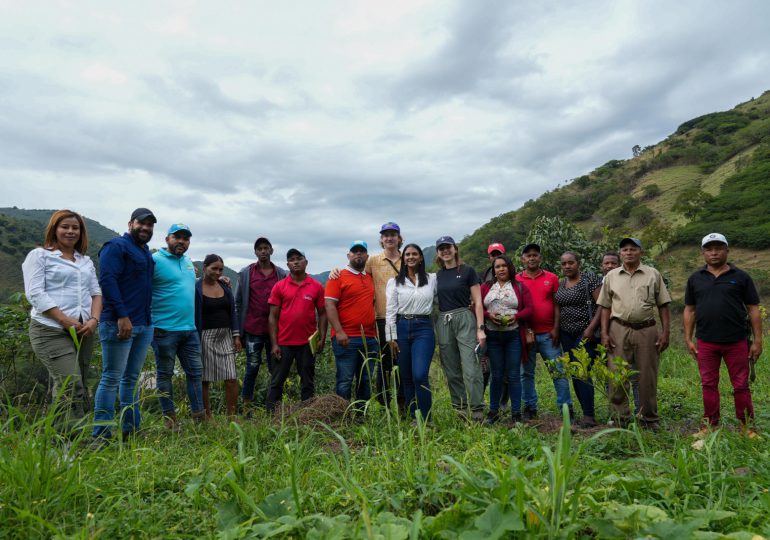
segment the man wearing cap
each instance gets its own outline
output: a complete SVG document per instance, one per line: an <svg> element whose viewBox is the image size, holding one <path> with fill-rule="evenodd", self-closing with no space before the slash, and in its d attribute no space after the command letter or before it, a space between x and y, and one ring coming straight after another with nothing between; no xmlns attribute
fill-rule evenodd
<svg viewBox="0 0 770 540"><path fill-rule="evenodd" d="M505 246L501 243L491 243L488 247L487 251L489 262L490 260L490 266L486 269L482 275L481 282L483 283L487 282L494 281L495 277L493 268L494 260L497 257L505 254Z"/></svg>
<svg viewBox="0 0 770 540"><path fill-rule="evenodd" d="M670 318L668 306L671 298L661 275L656 269L641 263L642 245L639 239L628 237L619 242L621 266L606 274L597 303L603 307L601 314L602 343L607 349L609 357L609 367L613 370L612 357L622 357L629 365L629 369L639 372L631 377L638 378L639 396L639 410L637 415L643 427L657 429L659 421L657 406L657 381L660 355L669 345ZM610 413L622 423L627 423L630 417L628 401L629 385L627 381L622 385L610 384ZM660 316L662 328L660 333L656 330L655 313L656 306Z"/></svg>
<svg viewBox="0 0 770 540"><path fill-rule="evenodd" d="M140 417L137 395L137 381L145 360L153 334L151 310L152 282L154 263L147 245L152 236L156 219L152 212L145 208L138 208L132 214L128 226L128 232L105 243L99 252L100 272L99 284L103 294L103 309L99 326L103 368L101 378L94 398L95 422L93 437L103 440L111 437L110 425L114 415L116 395L119 391L122 419L122 433L124 437L139 429Z"/></svg>
<svg viewBox="0 0 770 540"><path fill-rule="evenodd" d="M559 359L562 353L559 343L559 326L556 317L556 306L554 296L559 287L559 280L556 275L541 268L542 259L540 246L534 242L523 247L521 260L525 269L516 275L516 280L528 288L532 299L533 313L529 320L527 333L534 338L534 344L527 346L528 355L522 367L522 398L524 405L522 416L524 420L530 420L536 417L538 412L538 398L535 383L536 354L539 353L546 362L554 384L557 405L560 412L563 404L568 404L570 418L574 416L568 379L564 376L564 369Z"/></svg>
<svg viewBox="0 0 770 540"><path fill-rule="evenodd" d="M186 376L186 389L193 419L200 422L206 418L202 398L202 376L201 343L195 324L195 289L196 273L191 259L185 255L190 246L191 232L187 225L180 223L170 225L165 241L167 246L152 254L155 265L153 281L152 309L154 325L154 336L152 344L155 355L157 374L157 387L161 409L167 428L177 431L179 427L174 403L172 380L177 356Z"/></svg>
<svg viewBox="0 0 770 540"><path fill-rule="evenodd" d="M380 236L380 241L383 251L368 258L366 262L365 271L370 274L374 282L375 292L375 304L376 321L379 343L386 343L385 327L386 305L387 305L386 290L387 282L398 275L401 267L401 256L400 249L403 244L399 225L391 221L381 225ZM383 404L389 404L391 399L390 392L391 375L394 363L391 347L381 347L381 362L377 368L376 388L378 401ZM399 403L403 403L403 396L400 387L397 391L399 398Z"/></svg>
<svg viewBox="0 0 770 540"><path fill-rule="evenodd" d="M727 239L721 233L711 233L702 238L702 252L706 265L689 276L685 292L684 329L685 341L690 352L697 361L701 377L704 408L704 427L695 435L704 437L710 428L717 428L720 418L719 373L722 357L725 362L733 389L735 412L744 434L751 438L758 437L751 425L754 417L753 403L749 386L750 363L758 359L762 351L762 328L758 294L752 279L747 273L727 262L729 252ZM747 314L753 339L749 347L747 327ZM698 343L692 341L694 332Z"/></svg>
<svg viewBox="0 0 770 540"><path fill-rule="evenodd" d="M353 381L357 379L355 399L365 401L371 397L370 374L379 349L376 337L375 308L374 309L375 291L373 279L365 270L366 262L368 258L368 247L365 241L357 240L351 244L347 257L348 266L340 272L339 278L327 281L325 293L325 303L328 320L332 327L332 345L335 357L336 371L336 393L345 399L351 400Z"/></svg>
<svg viewBox="0 0 770 540"><path fill-rule="evenodd" d="M263 351L267 361L268 371L272 373L271 351L272 347L269 334L269 307L268 300L273 287L279 281L287 277L287 272L271 262L274 247L266 237L258 237L254 244L254 250L257 260L241 270L238 275L238 284L235 296L235 302L243 344L246 351L246 364L242 392L242 398L247 415L250 414L256 382L262 358Z"/></svg>
<svg viewBox="0 0 770 540"><path fill-rule="evenodd" d="M301 384L301 398L304 402L314 396L315 357L308 340L317 330L318 334L318 348L314 354L320 354L325 343L327 328L327 318L325 308L324 288L319 282L306 274L307 260L303 252L292 247L287 253L287 264L290 275L276 284L273 288L268 302L270 306L269 327L272 346L273 364L272 376L266 399L266 408L271 412L281 400L284 384L295 361Z"/></svg>

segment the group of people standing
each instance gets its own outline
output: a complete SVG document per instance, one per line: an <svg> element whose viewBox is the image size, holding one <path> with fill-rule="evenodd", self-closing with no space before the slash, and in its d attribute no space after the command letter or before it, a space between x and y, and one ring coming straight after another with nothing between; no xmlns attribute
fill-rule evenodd
<svg viewBox="0 0 770 540"><path fill-rule="evenodd" d="M562 279L542 268L541 247L534 243L523 246L518 274L502 243L492 243L488 249L490 266L480 278L472 267L462 262L456 242L448 235L436 240L438 272L429 274L421 247L404 243L399 225L389 221L380 228L381 253L369 256L367 243L358 239L350 244L345 268L332 270L326 288L306 273L308 261L303 251L292 247L286 254L288 272L272 262L273 246L264 236L254 242L256 261L239 272L235 292L223 276L224 262L216 254L206 256L200 279L187 253L193 232L181 222L168 227L165 247L152 254L147 246L158 220L150 210L141 207L132 213L126 234L106 242L99 251L99 278L87 254L87 232L81 215L64 209L51 215L42 247L31 251L23 265L26 295L32 305L30 333L31 346L51 374L54 395L66 406L57 417L63 430L83 423L88 400L85 376L97 325L102 346L102 374L94 399L94 437L99 444L111 438L116 396L120 399L122 436L128 437L139 428L138 380L149 346L154 350L161 409L168 429L179 430L171 382L177 357L184 372L192 419L202 422L211 415L209 394L211 382L224 381L227 414L237 414L239 387L234 355L245 348L246 368L241 395L246 415L253 409L255 384L263 358L270 373L264 406L271 412L280 404L286 380L294 363L301 380L301 399L308 400L315 392L315 357L323 350L329 325L335 361L337 395L361 403L371 398L371 380L383 405L396 400L416 420L429 421L433 404L429 373L437 342L452 406L461 417L494 425L502 417L500 410L508 401L513 421L532 420L539 412L534 378L537 353L544 359L553 381L558 406L566 405L575 417L562 351L571 354L582 344L592 359L600 342L607 350L611 370L614 358L622 357L634 372L630 383L609 387L611 415L621 422L630 421L628 398L631 389L641 426L658 427L657 388L659 356L669 344L669 294L659 271L641 263L641 242L632 236L619 241L619 253L607 253L602 260L603 277L581 271L579 255L567 250L560 256ZM737 417L750 437L753 408L748 383L749 364L762 354L762 331L756 290L749 275L727 263L727 239L715 232L703 238L702 247L706 265L689 278L685 300L685 338L701 372L707 427L719 424L718 366L724 356L734 388ZM594 389L589 373L572 381L585 426L595 426ZM490 370L490 401L485 415L482 361L486 354ZM747 342L747 313L753 344ZM655 310L661 319L661 332L656 327Z"/></svg>

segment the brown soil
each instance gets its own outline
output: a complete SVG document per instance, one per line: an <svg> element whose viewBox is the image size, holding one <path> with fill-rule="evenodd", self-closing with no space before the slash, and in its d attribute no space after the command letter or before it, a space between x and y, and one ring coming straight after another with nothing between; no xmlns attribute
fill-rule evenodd
<svg viewBox="0 0 770 540"><path fill-rule="evenodd" d="M348 410L350 402L334 394L322 394L303 402L288 404L275 410L274 421L279 424L288 420L298 424L313 427L320 427L322 423L331 426L338 426L349 415Z"/></svg>

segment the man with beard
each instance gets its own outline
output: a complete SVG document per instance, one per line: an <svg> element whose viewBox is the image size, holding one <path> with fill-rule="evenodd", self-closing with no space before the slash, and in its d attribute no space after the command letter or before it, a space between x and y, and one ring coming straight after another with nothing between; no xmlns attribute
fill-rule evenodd
<svg viewBox="0 0 770 540"><path fill-rule="evenodd" d="M701 377L704 408L704 426L695 436L704 437L710 430L718 427L720 418L719 374L722 357L725 362L733 389L735 413L742 427L743 434L749 438L757 438L758 434L753 429L754 410L749 386L750 364L758 359L762 351L762 325L759 307L759 297L752 278L744 271L727 262L729 251L727 238L719 233L711 233L702 238L702 252L706 265L689 276L685 293L684 328L685 343L698 364ZM750 346L747 338L747 315L753 337ZM693 342L694 332L698 342Z"/></svg>
<svg viewBox="0 0 770 540"><path fill-rule="evenodd" d="M102 290L104 307L99 326L103 366L102 375L94 398L95 422L93 436L98 442L111 438L110 426L115 410L115 402L118 389L122 414L122 433L124 438L140 428L140 417L137 395L137 381L146 357L153 334L151 311L152 283L154 263L147 245L152 236L156 219L152 212L145 208L138 208L132 214L128 224L129 232L105 243L99 253L100 269L99 283Z"/></svg>
<svg viewBox="0 0 770 540"><path fill-rule="evenodd" d="M347 256L349 265L341 271L338 279L331 280L326 284L325 301L328 320L332 327L332 345L335 357L336 369L336 393L347 400L351 400L353 380L357 378L356 391L356 400L366 401L371 397L370 374L379 350L376 334L374 299L375 291L373 279L365 270L366 262L368 258L368 247L365 241L356 240L351 245Z"/></svg>
<svg viewBox="0 0 770 540"><path fill-rule="evenodd" d="M186 388L193 419L200 422L206 418L202 398L202 367L200 338L195 325L195 269L191 260L185 254L190 245L191 231L185 224L177 223L170 226L166 239L167 246L153 254L155 265L153 277L152 310L154 326L154 336L152 344L155 355L157 374L157 388L160 395L159 400L167 428L178 432L179 426L173 399L173 387L172 383L175 361L177 356L186 376Z"/></svg>

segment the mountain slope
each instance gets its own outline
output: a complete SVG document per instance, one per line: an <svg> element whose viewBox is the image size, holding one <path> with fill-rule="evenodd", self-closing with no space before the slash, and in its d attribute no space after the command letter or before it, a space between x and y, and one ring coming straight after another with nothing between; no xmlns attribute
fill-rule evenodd
<svg viewBox="0 0 770 540"><path fill-rule="evenodd" d="M463 239L460 245L462 257L479 270L486 266L486 246L492 242L503 242L510 251L522 246L532 222L539 216L557 216L576 223L589 239L616 238L627 235L641 237L649 254L655 255L663 266L672 263L667 255L681 252L680 247L697 245L703 235L716 230L723 232L742 253L770 248L770 93L766 91L762 96L739 105L729 111L707 114L684 123L662 142L645 148L633 147L634 158L626 160L612 160L585 175L572 179L565 185L526 202L521 208L497 216Z"/></svg>

